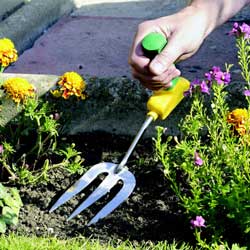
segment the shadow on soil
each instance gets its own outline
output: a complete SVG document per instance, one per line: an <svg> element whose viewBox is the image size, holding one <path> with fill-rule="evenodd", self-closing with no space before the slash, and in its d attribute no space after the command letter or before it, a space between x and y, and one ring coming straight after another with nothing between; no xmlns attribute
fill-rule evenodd
<svg viewBox="0 0 250 250"><path fill-rule="evenodd" d="M108 202L119 189L119 185L111 190L107 196L67 223L66 219L78 205L82 201L94 190L101 180L94 182L85 192L78 195L49 215L48 211L57 198L73 183L80 177L67 174L60 171L51 172L50 179L48 183L33 187L21 187L21 194L24 205L21 211L19 226L11 229L16 232L29 235L34 234L40 236L48 235L63 238L76 236L81 234L86 237L97 238L104 242L114 239L124 240L128 239L140 242L150 240L155 242L165 240L184 240L189 241L192 237L192 233L189 227L189 223L185 221L175 195L171 191L168 183L164 177L163 168L154 158L152 143L151 139L142 141L138 144L129 161L128 166L135 176L137 181L136 187L130 198L111 214L107 217L96 224L90 227L85 226L90 219ZM78 146L78 150L83 152L83 156L85 159L85 166L90 166L102 161L119 162L130 145L132 138L113 136L109 134L101 133L83 134L68 138L69 141L74 141Z"/></svg>

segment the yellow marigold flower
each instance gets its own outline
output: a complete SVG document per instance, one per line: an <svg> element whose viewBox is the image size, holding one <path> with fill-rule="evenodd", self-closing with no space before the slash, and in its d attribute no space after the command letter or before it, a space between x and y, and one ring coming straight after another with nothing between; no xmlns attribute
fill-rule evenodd
<svg viewBox="0 0 250 250"><path fill-rule="evenodd" d="M77 73L75 72L67 72L62 76L61 76L59 81L58 82L59 90L57 90L51 91L54 96L58 98L59 94L65 99L67 99L71 96L75 96L81 99L85 99L86 98L86 94L84 92L86 88L86 84L82 77Z"/></svg>
<svg viewBox="0 0 250 250"><path fill-rule="evenodd" d="M248 113L246 109L236 109L234 110L228 114L227 118L227 122L233 125L233 128L237 131L239 135L243 135L245 134L247 129L246 124L250 122L248 115ZM248 126L250 125L249 123Z"/></svg>
<svg viewBox="0 0 250 250"><path fill-rule="evenodd" d="M14 78L10 78L6 80L3 84L3 87L7 95L8 96L13 99L13 101L17 103L18 104L21 102L25 102L26 99L30 97L34 97L35 93L35 89L34 86L29 83L26 79L16 77Z"/></svg>
<svg viewBox="0 0 250 250"><path fill-rule="evenodd" d="M6 38L2 38L1 40L0 38L0 64L2 67L6 67L10 65L10 64L14 62L18 59L18 55L14 45L12 41L10 39Z"/></svg>

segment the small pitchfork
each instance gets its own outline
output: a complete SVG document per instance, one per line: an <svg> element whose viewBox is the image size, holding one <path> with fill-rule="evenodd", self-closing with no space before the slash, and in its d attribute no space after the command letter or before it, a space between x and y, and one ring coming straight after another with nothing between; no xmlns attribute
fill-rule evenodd
<svg viewBox="0 0 250 250"><path fill-rule="evenodd" d="M164 120L184 97L184 92L188 90L190 85L188 80L182 77L178 77L172 80L170 85L167 89L155 91L146 104L149 111L146 119L136 136L124 157L119 165L109 162L104 162L97 164L92 167L74 184L62 195L52 207L49 212L52 212L60 206L65 203L85 188L99 175L106 172L108 174L102 182L89 196L69 217L68 221L87 208L110 191L110 189L116 185L118 181L122 180L123 184L120 190L113 199L104 206L91 220L87 225L88 226L95 223L106 216L119 206L124 201L127 199L134 189L136 184L136 180L133 174L125 166L129 157L134 149L137 143L150 123L158 118ZM142 46L148 57L153 57L163 49L167 43L166 37L158 33L150 33L142 40Z"/></svg>

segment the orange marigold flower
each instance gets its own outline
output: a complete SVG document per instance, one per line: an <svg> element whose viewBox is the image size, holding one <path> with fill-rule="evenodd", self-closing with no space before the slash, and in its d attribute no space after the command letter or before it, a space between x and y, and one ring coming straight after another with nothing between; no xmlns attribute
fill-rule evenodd
<svg viewBox="0 0 250 250"><path fill-rule="evenodd" d="M59 81L57 83L59 87L59 91L58 89L51 91L54 96L57 97L61 96L65 99L69 99L70 96L75 96L82 100L86 98L86 94L84 92L86 88L86 84L84 80L78 73L74 72L67 72L62 76L61 76Z"/></svg>
<svg viewBox="0 0 250 250"><path fill-rule="evenodd" d="M233 128L237 131L239 135L243 135L246 133L247 127L246 128L247 122L248 124L250 120L249 121L248 113L246 109L236 109L234 110L228 114L227 118L227 122L231 124L232 124ZM248 126L250 125L249 123L248 125Z"/></svg>
<svg viewBox="0 0 250 250"><path fill-rule="evenodd" d="M16 77L14 78L10 78L6 80L3 84L3 87L7 95L8 96L13 99L13 101L17 103L18 104L21 102L25 102L26 99L30 97L34 97L35 93L35 89L34 86L29 83L26 79Z"/></svg>
<svg viewBox="0 0 250 250"><path fill-rule="evenodd" d="M2 38L1 40L0 38L0 63L1 67L6 67L10 65L11 63L15 62L18 58L17 50L16 50L14 45L12 41L10 39L6 38Z"/></svg>

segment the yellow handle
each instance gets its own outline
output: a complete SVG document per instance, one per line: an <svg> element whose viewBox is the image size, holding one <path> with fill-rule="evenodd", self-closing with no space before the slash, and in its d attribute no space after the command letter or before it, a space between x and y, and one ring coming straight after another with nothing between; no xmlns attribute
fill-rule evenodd
<svg viewBox="0 0 250 250"><path fill-rule="evenodd" d="M186 79L182 77L178 77L178 80L174 88L172 88L168 90L163 90L155 91L151 97L149 99L147 103L147 107L148 111L147 115L152 116L155 121L158 118L164 120L180 102L184 97L184 92L188 90L190 86L190 82Z"/></svg>

